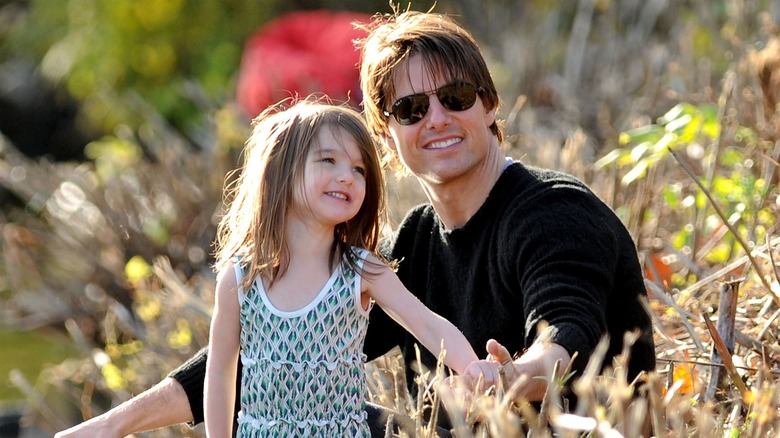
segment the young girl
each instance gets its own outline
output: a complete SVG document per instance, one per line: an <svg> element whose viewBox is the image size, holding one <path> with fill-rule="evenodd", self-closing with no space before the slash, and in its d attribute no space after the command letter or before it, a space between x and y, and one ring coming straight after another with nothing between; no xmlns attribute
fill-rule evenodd
<svg viewBox="0 0 780 438"><path fill-rule="evenodd" d="M231 197L229 210L219 225L217 243L217 292L211 328L206 380L205 417L208 437L231 437L237 363L239 356L243 366L238 436L370 437L364 411L366 390L363 348L369 311L375 301L436 356L446 347L445 364L459 374L478 358L463 335L450 323L428 309L402 285L392 270L375 255L385 203L383 174L376 149L360 114L348 108L303 100L287 109L271 108L258 117L246 146L245 164L240 176L226 191Z"/></svg>

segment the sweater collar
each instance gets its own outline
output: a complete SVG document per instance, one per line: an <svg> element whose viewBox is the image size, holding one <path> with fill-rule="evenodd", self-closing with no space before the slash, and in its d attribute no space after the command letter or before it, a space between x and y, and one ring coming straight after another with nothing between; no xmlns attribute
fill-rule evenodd
<svg viewBox="0 0 780 438"><path fill-rule="evenodd" d="M506 164L499 177L494 185L489 192L487 197L483 203L470 219L461 227L449 230L444 226L435 210L433 210L435 222L441 236L446 239L456 238L461 235L467 234L472 227L480 227L484 217L495 211L495 205L496 200L501 198L500 194L504 192L504 187L507 186L508 182L515 171L509 169L516 169L521 168L522 164L513 160L512 158L506 156Z"/></svg>

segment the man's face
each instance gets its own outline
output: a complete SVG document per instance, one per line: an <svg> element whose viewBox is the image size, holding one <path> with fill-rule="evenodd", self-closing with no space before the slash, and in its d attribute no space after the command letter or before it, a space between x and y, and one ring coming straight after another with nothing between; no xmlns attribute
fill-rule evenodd
<svg viewBox="0 0 780 438"><path fill-rule="evenodd" d="M488 127L495 122L495 109L487 110L478 95L472 107L460 111L447 108L438 98L436 90L452 83L458 78L447 78L433 77L418 54L409 59L405 67L400 65L394 84L397 95L389 97L388 102L396 102L399 98L418 93L428 93L428 109L423 115L419 112L415 115L423 117L415 123L402 126L394 116L388 118L389 138L385 139L389 147L397 152L403 164L424 183L433 184L445 184L473 171L482 164L493 150L497 151L497 140ZM478 87L482 84L471 84Z"/></svg>

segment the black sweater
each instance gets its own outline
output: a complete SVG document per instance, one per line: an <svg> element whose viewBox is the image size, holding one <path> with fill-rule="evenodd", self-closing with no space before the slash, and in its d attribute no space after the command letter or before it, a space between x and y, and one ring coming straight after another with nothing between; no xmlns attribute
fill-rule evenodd
<svg viewBox="0 0 780 438"><path fill-rule="evenodd" d="M568 175L514 163L505 170L478 211L462 228L447 231L430 205L422 205L410 211L393 237L383 243L382 250L386 257L399 261L398 277L427 306L450 321L461 330L479 355L484 357L486 340L494 337L512 352L523 352L540 334L562 346L572 355L578 352L573 369L581 371L602 335L610 335L608 359L620 353L624 332L638 329L642 335L632 349L628 378L633 379L641 370L654 370L655 358L651 321L641 302L646 293L635 247L630 235L614 212L582 183ZM413 377L411 365L416 361L413 338L377 307L372 312L364 350L370 360L398 345L404 355L409 379ZM171 373L187 392L196 422L201 421L205 354L203 350L198 357ZM421 347L423 365L435 367L436 358ZM549 326L543 334L537 333L537 324L545 320Z"/></svg>

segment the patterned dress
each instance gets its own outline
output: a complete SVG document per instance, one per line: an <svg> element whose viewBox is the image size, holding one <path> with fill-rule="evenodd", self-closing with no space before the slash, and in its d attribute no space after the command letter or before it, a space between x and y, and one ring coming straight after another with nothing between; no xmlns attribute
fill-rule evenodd
<svg viewBox="0 0 780 438"><path fill-rule="evenodd" d="M240 337L240 359L243 366L238 436L243 438L266 437L370 437L365 411L366 390L363 347L369 311L362 308L360 297L360 275L343 259L318 295L304 308L292 312L280 311L271 303L261 281L256 279L248 291L239 290L241 332ZM245 272L239 263L235 263L237 280L240 284ZM358 266L362 266L367 251L356 249Z"/></svg>

